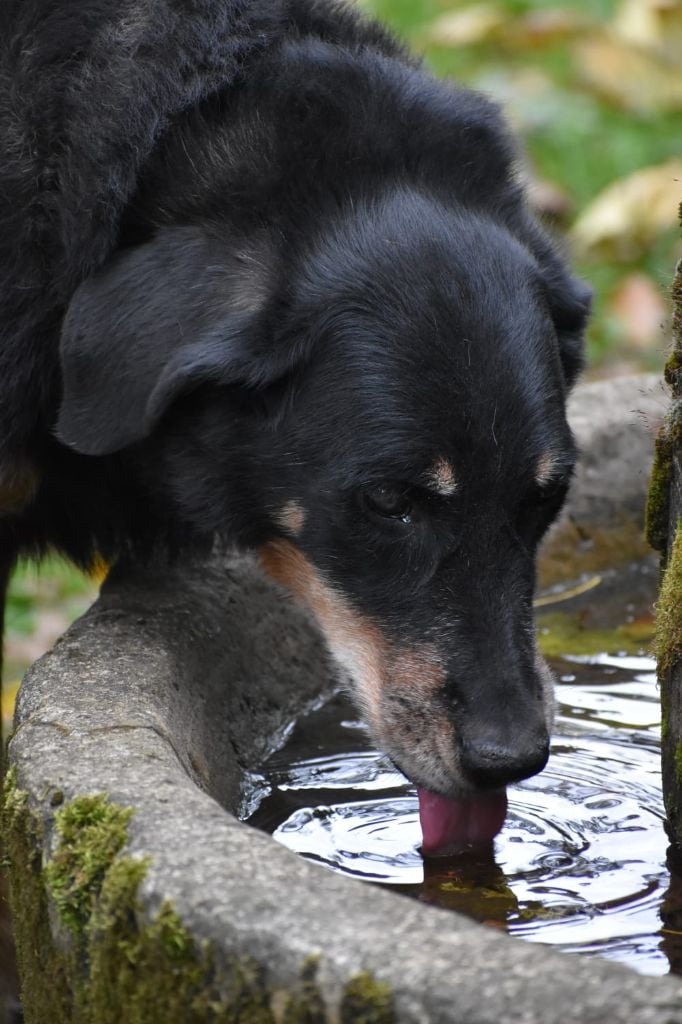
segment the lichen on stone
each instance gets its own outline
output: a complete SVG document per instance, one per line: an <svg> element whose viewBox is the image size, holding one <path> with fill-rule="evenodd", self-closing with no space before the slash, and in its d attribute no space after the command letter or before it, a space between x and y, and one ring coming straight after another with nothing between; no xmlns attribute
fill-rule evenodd
<svg viewBox="0 0 682 1024"><path fill-rule="evenodd" d="M654 644L654 652L657 659L659 676L666 674L682 659L682 519L679 519L668 555L666 567L662 577L656 609L656 628Z"/></svg>

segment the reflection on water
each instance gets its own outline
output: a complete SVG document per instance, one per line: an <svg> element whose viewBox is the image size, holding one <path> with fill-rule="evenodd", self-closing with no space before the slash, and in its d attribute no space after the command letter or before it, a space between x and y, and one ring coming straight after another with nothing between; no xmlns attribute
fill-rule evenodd
<svg viewBox="0 0 682 1024"><path fill-rule="evenodd" d="M682 890L666 869L659 759L659 706L653 662L646 657L602 657L556 662L559 707L551 758L543 774L509 788L509 817L490 854L423 862L419 852L420 834L415 791L384 757L369 747L366 731L345 699L338 697L299 724L286 747L265 766L265 796L250 821L302 855L351 876L388 884L423 901L462 912L527 939L624 961L646 974L682 969Z"/></svg>

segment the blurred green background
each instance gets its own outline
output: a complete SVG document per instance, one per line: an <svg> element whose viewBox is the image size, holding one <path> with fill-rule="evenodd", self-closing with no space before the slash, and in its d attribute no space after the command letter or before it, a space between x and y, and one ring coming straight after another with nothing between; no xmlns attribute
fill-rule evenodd
<svg viewBox="0 0 682 1024"><path fill-rule="evenodd" d="M677 207L682 198L682 2L676 0L580 0L554 5L536 0L507 0L473 4L439 0L364 0L364 7L396 29L439 75L452 76L498 99L524 143L527 156L525 169L533 202L545 221L565 238L577 269L595 288L594 314L588 340L589 377L661 369L667 350L668 291L674 264L680 253ZM7 618L7 656L4 713L9 714L16 685L24 670L92 600L97 586L54 558L40 569L20 567L12 583Z"/></svg>

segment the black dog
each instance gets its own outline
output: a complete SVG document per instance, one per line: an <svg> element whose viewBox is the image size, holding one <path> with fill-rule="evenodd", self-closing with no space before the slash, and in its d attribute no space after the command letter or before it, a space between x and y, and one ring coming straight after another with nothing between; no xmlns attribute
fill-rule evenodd
<svg viewBox="0 0 682 1024"><path fill-rule="evenodd" d="M2 59L0 203L0 548L5 579L18 555L56 547L79 563L182 553L219 535L259 551L265 568L313 610L339 661L346 666L376 740L420 788L426 848L490 838L501 824L504 785L540 771L547 758L552 703L550 675L536 651L532 617L535 551L566 493L576 452L563 407L578 369L588 300L530 214L516 176L515 152L497 110L481 96L432 78L379 27L336 3L316 0L130 0L122 5L103 0L4 0L0 12Z"/></svg>

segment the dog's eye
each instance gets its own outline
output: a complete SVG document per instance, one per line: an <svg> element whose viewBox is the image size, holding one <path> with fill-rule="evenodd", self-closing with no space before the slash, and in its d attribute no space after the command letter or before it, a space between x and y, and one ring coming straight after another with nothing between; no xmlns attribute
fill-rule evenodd
<svg viewBox="0 0 682 1024"><path fill-rule="evenodd" d="M406 523L410 523L413 503L409 495L402 490L388 485L380 485L363 492L363 501L366 507L372 512L385 518L398 519Z"/></svg>

